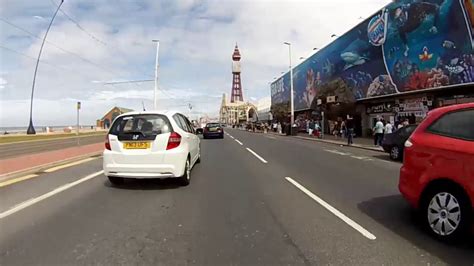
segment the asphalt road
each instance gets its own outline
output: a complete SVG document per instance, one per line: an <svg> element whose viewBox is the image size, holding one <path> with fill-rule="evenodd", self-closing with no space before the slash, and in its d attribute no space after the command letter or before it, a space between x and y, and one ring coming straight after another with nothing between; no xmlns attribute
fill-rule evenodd
<svg viewBox="0 0 474 266"><path fill-rule="evenodd" d="M0 159L4 159L16 157L18 156L49 151L71 147L78 145L84 145L97 143L105 141L105 134L101 135L84 136L80 136L79 138L72 137L57 139L52 139L37 141L29 141L13 143L0 144Z"/></svg>
<svg viewBox="0 0 474 266"><path fill-rule="evenodd" d="M202 140L202 162L194 167L190 186L180 188L174 180L131 180L121 187L112 186L101 173L101 158L50 173L43 173L32 179L0 188L0 265L91 265L292 265L421 265L436 264L472 265L474 261L474 242L470 239L457 244L445 244L432 239L417 225L413 212L397 190L399 163L388 161L385 155L381 153L285 137L257 134L228 129L224 140Z"/></svg>

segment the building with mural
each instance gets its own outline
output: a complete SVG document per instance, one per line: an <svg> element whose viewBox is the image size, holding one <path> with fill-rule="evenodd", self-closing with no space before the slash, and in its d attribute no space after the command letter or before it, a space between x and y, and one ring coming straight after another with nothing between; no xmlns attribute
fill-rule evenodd
<svg viewBox="0 0 474 266"><path fill-rule="evenodd" d="M311 56L293 69L293 78L295 95L294 102L296 116L312 117L321 117L322 112L329 123L343 119L348 114L353 115L357 124L356 131L358 135L367 135L378 117L394 123L405 118L414 124L424 118L429 110L444 105L474 101L474 43L473 39L474 11L473 0L400 0L392 2L321 50ZM285 74L271 84L272 112L283 109L288 110L290 81L289 72Z"/></svg>

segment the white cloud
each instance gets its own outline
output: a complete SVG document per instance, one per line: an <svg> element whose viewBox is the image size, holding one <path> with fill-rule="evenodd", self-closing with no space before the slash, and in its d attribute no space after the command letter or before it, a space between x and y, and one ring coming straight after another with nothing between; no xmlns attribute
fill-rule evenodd
<svg viewBox="0 0 474 266"><path fill-rule="evenodd" d="M361 21L359 17L367 17L390 0L372 0L350 1L337 0L261 1L177 0L162 1L148 0L139 1L117 0L112 4L108 1L80 0L65 1L62 8L88 32L81 30L59 12L47 40L81 57L63 51L46 43L39 68L35 92L35 124L47 123L66 124L76 114L57 110L69 110L72 99L80 100L91 108L84 112L84 119L92 123L115 104L140 110L142 101L150 107L153 96L153 82L107 85L96 81L115 80L137 80L154 78L155 47L151 40L160 38L160 105L169 108L174 107L187 112L187 102L194 104L192 112L216 115L222 93L230 94L231 80L231 57L234 45L238 42L242 55L242 79L245 99L260 99L269 95L268 82L288 69L288 51L283 41L292 41L294 62L298 57L311 55L313 46L321 48L332 41L330 35L334 33L340 35ZM9 108L3 108L1 124L20 125L27 122L28 105L35 60L0 48L2 72L2 79L9 82L0 84L1 95L0 104ZM49 1L25 1L3 0L0 9L1 17L40 36L44 35L46 27L56 7ZM0 44L34 58L37 56L41 40L32 37L1 21Z"/></svg>

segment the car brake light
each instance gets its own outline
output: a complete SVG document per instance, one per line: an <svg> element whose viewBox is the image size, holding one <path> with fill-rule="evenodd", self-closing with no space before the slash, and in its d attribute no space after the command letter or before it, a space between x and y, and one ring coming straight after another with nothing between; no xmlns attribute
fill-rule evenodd
<svg viewBox="0 0 474 266"><path fill-rule="evenodd" d="M409 148L413 146L413 144L410 140L409 138L404 144L405 149L406 148Z"/></svg>
<svg viewBox="0 0 474 266"><path fill-rule="evenodd" d="M203 129L206 133L208 130L208 128L206 127Z"/></svg>
<svg viewBox="0 0 474 266"><path fill-rule="evenodd" d="M105 145L105 149L110 150L111 150L111 148L109 138L109 134L106 135Z"/></svg>
<svg viewBox="0 0 474 266"><path fill-rule="evenodd" d="M179 146L181 141L181 137L178 133L174 132L172 132L169 137L167 146L166 150L169 150L175 148Z"/></svg>

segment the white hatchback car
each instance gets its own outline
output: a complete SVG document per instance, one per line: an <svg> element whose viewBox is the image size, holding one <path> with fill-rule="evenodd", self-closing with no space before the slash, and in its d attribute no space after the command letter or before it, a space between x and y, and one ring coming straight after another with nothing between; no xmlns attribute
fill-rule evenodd
<svg viewBox="0 0 474 266"><path fill-rule="evenodd" d="M182 185L188 185L190 181L190 172L195 163L200 163L200 140L189 120L183 115L177 112L162 112L145 111L141 112L131 112L120 115L114 121L107 135L103 155L103 167L104 173L114 185L124 183L124 178L178 178Z"/></svg>

